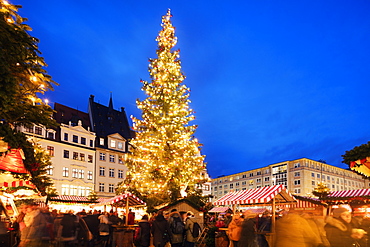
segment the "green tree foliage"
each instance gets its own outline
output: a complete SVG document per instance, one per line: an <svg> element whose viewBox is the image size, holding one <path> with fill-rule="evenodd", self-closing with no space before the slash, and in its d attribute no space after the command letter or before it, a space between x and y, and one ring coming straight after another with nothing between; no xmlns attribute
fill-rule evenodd
<svg viewBox="0 0 370 247"><path fill-rule="evenodd" d="M11 174L15 177L31 181L44 196L52 184L51 180L46 174L46 170L50 164L50 157L39 147L29 142L24 134L17 131L17 126L33 127L35 125L47 127L54 127L58 125L52 118L53 111L51 107L40 99L39 96L49 90L53 90L53 85L57 85L47 73L44 68L46 64L41 56L38 47L39 40L30 35L31 28L23 22L27 20L21 17L17 12L21 6L11 4L5 0L0 0L0 111L0 136L8 145L9 149L22 149L25 157L24 162L25 168L30 172L23 174ZM1 155L6 155L6 151L0 154Z"/></svg>
<svg viewBox="0 0 370 247"><path fill-rule="evenodd" d="M40 124L46 126L55 126L55 122L51 118L53 110L37 96L48 90L53 90L53 84L56 84L47 73L44 68L46 65L37 46L39 41L28 33L31 29L29 26L23 23L26 19L20 17L17 13L19 6L12 5L5 1L1 1L0 22L0 45L1 49L0 56L0 120L13 125L23 125L28 127L34 124Z"/></svg>
<svg viewBox="0 0 370 247"><path fill-rule="evenodd" d="M360 159L365 159L366 157L370 157L370 140L368 143L360 145L361 146L355 146L352 150L346 151L344 155L342 155L343 160L342 163L344 163L348 165L353 161L362 160Z"/></svg>

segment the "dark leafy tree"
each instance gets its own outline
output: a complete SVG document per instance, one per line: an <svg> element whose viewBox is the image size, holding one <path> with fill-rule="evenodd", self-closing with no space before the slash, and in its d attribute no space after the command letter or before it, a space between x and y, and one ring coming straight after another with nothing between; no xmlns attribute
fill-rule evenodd
<svg viewBox="0 0 370 247"><path fill-rule="evenodd" d="M16 127L21 126L30 127L34 125L49 127L53 127L57 126L56 122L52 119L53 110L48 104L40 99L40 95L49 90L53 90L53 85L57 85L48 74L45 69L46 64L41 56L38 45L39 40L30 35L31 28L23 22L27 20L21 17L17 12L21 6L11 4L5 0L1 0L0 3L0 110L0 136L3 141L8 144L9 149L22 149L25 157L24 164L29 173L19 174L13 173L13 176L29 180L34 183L42 194L46 194L47 189L51 187L52 183L50 179L46 174L47 165L50 165L50 158L36 145L29 142L24 134L18 132ZM2 150L1 155L6 155L9 150Z"/></svg>

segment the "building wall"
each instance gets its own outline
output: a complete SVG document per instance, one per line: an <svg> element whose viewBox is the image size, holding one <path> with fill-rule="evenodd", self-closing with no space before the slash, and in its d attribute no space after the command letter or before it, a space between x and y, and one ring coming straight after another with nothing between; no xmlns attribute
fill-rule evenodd
<svg viewBox="0 0 370 247"><path fill-rule="evenodd" d="M331 191L360 189L369 187L369 181L357 173L320 162L305 158L273 164L268 166L231 175L219 177L212 180L212 190L213 200L217 200L217 199L231 191L236 191L257 188L274 185L281 184L285 185L291 193L303 196L313 195L312 194L313 189L317 186L319 182L324 182L329 187Z"/></svg>
<svg viewBox="0 0 370 247"><path fill-rule="evenodd" d="M94 144L95 134L85 129L80 125L76 126L61 124L60 128L60 132L36 126L30 129L23 128L22 131L30 137L34 142L39 144L51 157L52 164L47 171L48 174L52 179L56 190L59 195L66 195L87 196L94 188L95 148L90 146L90 139ZM57 141L55 134L57 133L62 133L63 137L61 141ZM68 138L64 139L64 133L68 135ZM81 143L81 137L86 139ZM41 128L41 132L34 130Z"/></svg>
<svg viewBox="0 0 370 247"><path fill-rule="evenodd" d="M118 183L124 181L128 170L125 164L126 146L126 141L121 135L117 134L112 134L114 135L109 135L107 139L108 143L107 144L109 148L103 148L97 147L96 150L96 171L95 169L96 179L95 190L98 196L103 197L108 197L115 196L115 189Z"/></svg>

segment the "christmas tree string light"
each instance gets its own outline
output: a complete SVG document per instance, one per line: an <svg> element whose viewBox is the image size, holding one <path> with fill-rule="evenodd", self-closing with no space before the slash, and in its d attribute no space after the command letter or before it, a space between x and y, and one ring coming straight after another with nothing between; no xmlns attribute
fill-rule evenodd
<svg viewBox="0 0 370 247"><path fill-rule="evenodd" d="M172 51L177 42L174 28L171 22L171 13L169 9L167 14L162 17L162 29L156 39L158 43L157 58L150 59L149 72L152 82L142 81L142 89L148 97L143 100L136 100L137 106L142 112L142 120L132 116L133 128L136 135L130 143L133 147L132 152L127 161L127 165L130 171L121 189L126 186L130 191L137 192L143 197L154 197L157 202L173 201L181 196L180 191L187 189L188 193L204 181L200 177L201 172L205 169L204 156L200 154L200 147L202 146L194 136L197 126L189 123L195 119L194 112L190 107L189 88L183 82L185 78L181 70L181 63L179 59L179 50Z"/></svg>

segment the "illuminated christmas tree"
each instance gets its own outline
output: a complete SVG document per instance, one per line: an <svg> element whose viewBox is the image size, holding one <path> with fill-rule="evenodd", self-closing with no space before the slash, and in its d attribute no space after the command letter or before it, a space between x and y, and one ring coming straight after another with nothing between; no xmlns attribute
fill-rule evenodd
<svg viewBox="0 0 370 247"><path fill-rule="evenodd" d="M162 17L162 28L156 40L158 44L157 54L158 58L150 59L149 70L152 82L142 81L142 89L148 97L142 101L137 100L137 106L142 112L142 120L132 117L134 131L136 135L131 142L132 152L127 161L129 172L125 181L121 186L121 190L126 188L139 194L148 202L152 200L156 205L165 202L174 201L179 198L185 196L185 192L190 193L196 190L196 185L204 182L201 173L205 168L204 157L200 153L200 144L194 136L197 126L188 123L194 119L193 111L189 106L190 101L189 96L190 90L183 83L185 77L182 72L179 57L179 50L171 51L178 41L175 35L175 30L170 20L171 14L169 9L167 14Z"/></svg>

